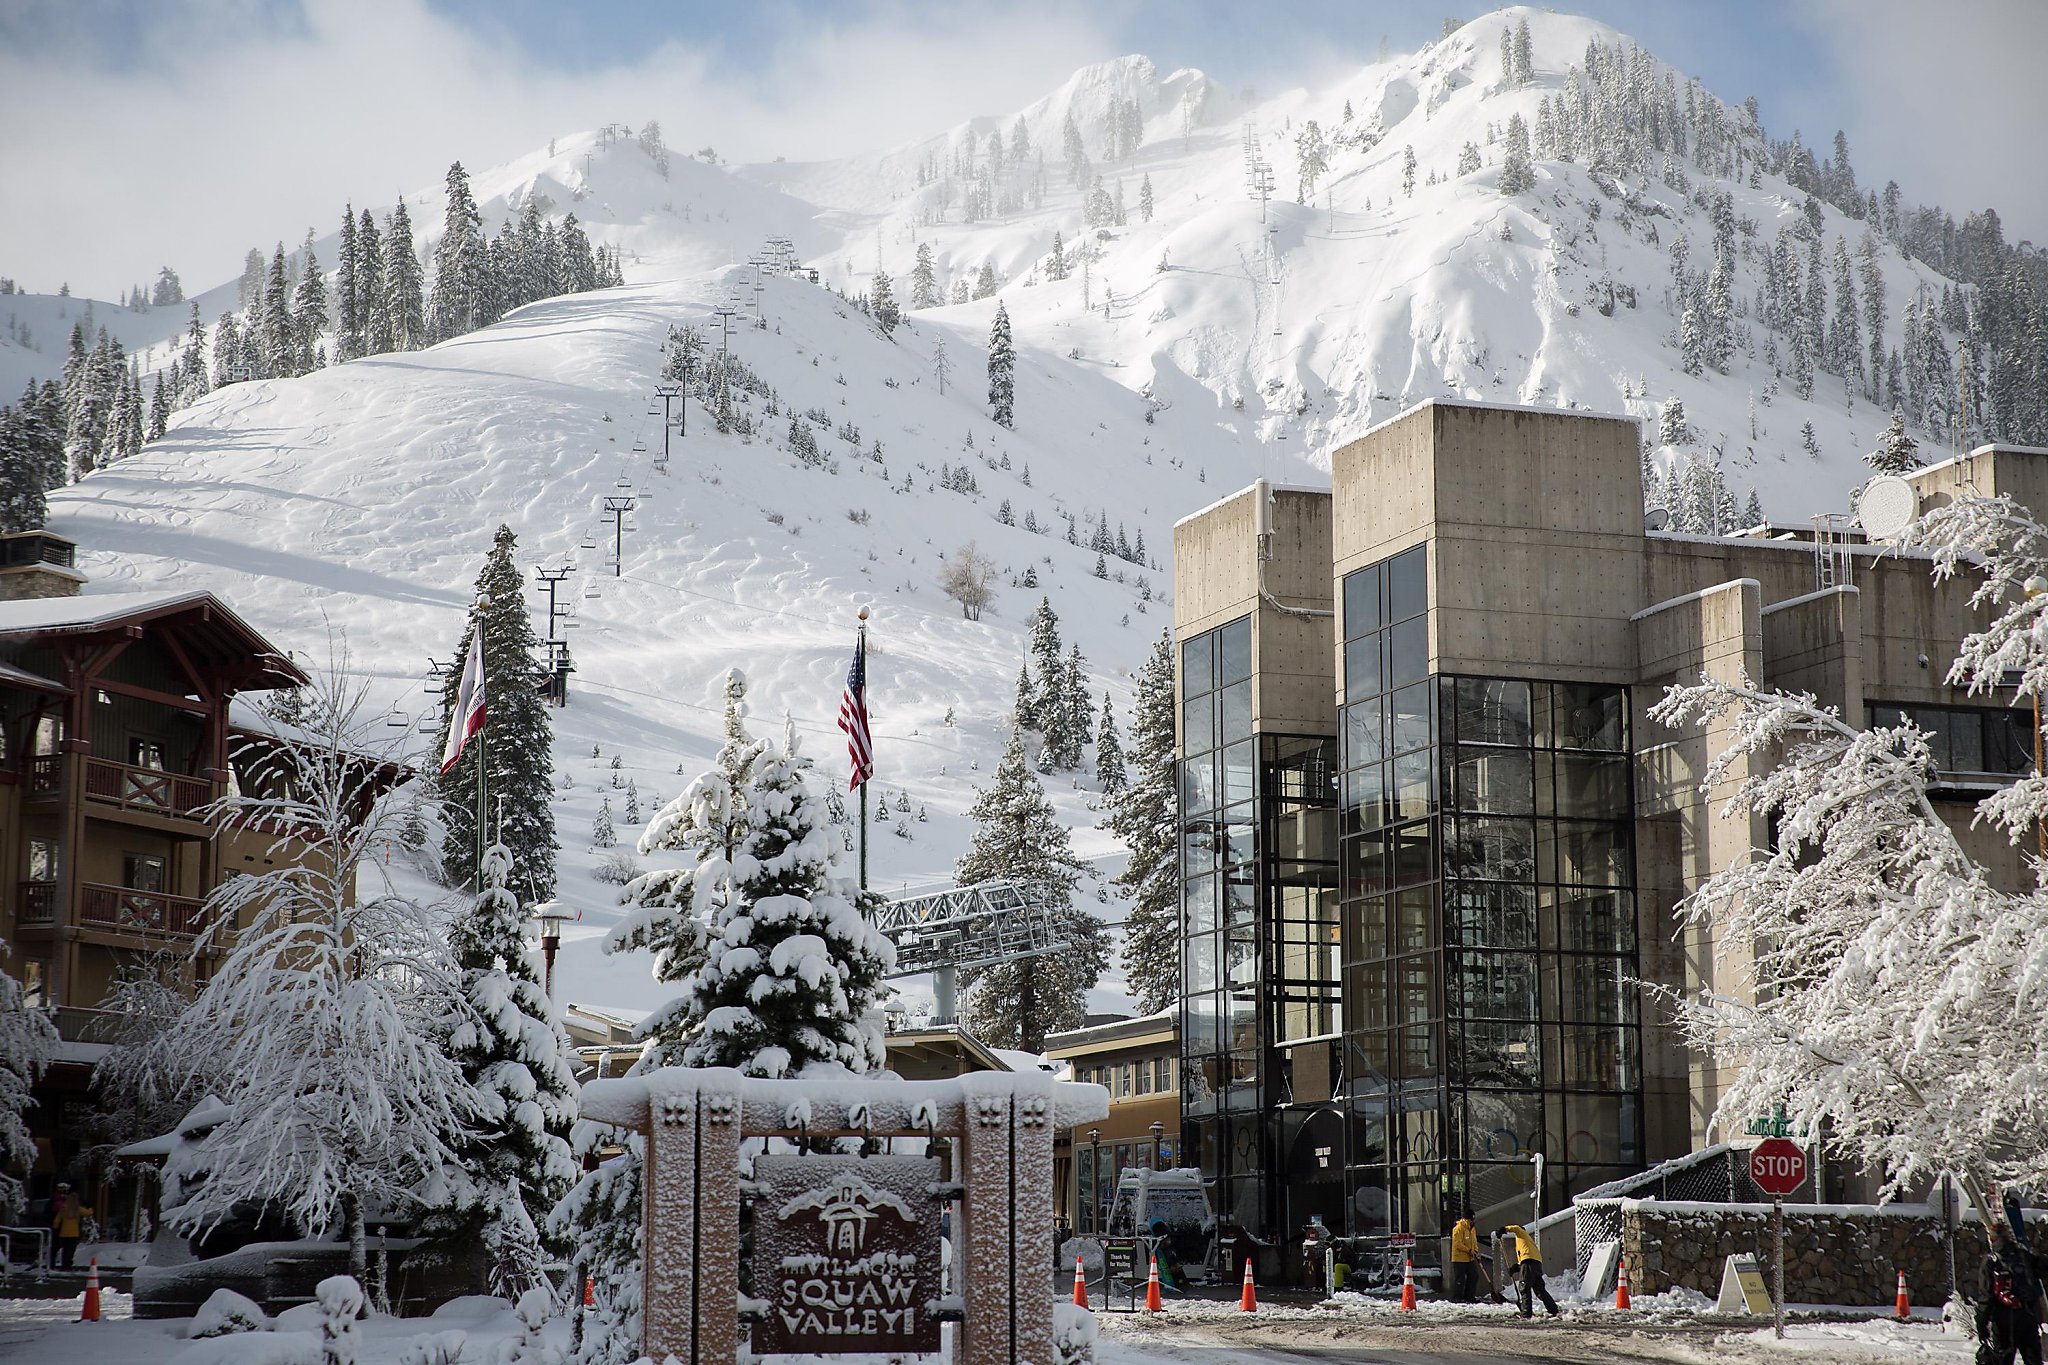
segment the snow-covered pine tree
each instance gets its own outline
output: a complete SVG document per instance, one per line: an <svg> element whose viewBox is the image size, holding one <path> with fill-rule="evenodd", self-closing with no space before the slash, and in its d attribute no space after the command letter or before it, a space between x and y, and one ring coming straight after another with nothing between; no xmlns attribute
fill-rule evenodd
<svg viewBox="0 0 2048 1365"><path fill-rule="evenodd" d="M1014 371L1015 359L1012 344L1010 323L1005 306L999 300L990 329L987 370L989 388L988 397L992 420L1005 428L1014 428Z"/></svg>
<svg viewBox="0 0 2048 1365"><path fill-rule="evenodd" d="M258 378L286 377L294 373L293 366L296 354L295 333L289 309L290 288L287 276L285 254L280 241L276 246L264 288L259 334L261 339L260 359L262 368Z"/></svg>
<svg viewBox="0 0 2048 1365"><path fill-rule="evenodd" d="M357 876L398 838L402 801L382 800L382 773L400 768L384 713L373 711L362 683L339 654L313 680L300 726L250 743L242 757L263 776L215 805L216 825L268 844L280 829L323 852L320 858L280 858L276 866L226 879L208 896L198 949L226 951L196 1000L152 1043L154 1085L173 1094L203 1080L228 1111L207 1140L209 1177L183 1194L177 1226L204 1230L252 1203L266 1203L311 1236L341 1218L348 1228L351 1271L361 1277L367 1265L366 1208L409 1208L421 1189L443 1179L456 1158L449 1143L477 1118L483 1107L430 1025L450 1015L457 989L437 916L381 883Z"/></svg>
<svg viewBox="0 0 2048 1365"><path fill-rule="evenodd" d="M1673 395L1659 407L1659 444L1666 447L1678 447L1692 444L1693 437L1682 400Z"/></svg>
<svg viewBox="0 0 2048 1365"><path fill-rule="evenodd" d="M878 268L871 281L869 302L873 317L885 337L890 335L901 320L901 313L895 300L892 280L885 270Z"/></svg>
<svg viewBox="0 0 2048 1365"><path fill-rule="evenodd" d="M334 358L338 364L363 355L363 319L358 315L360 290L358 232L353 204L345 204L339 240L335 290L335 335Z"/></svg>
<svg viewBox="0 0 2048 1365"><path fill-rule="evenodd" d="M1763 510L1757 490L1753 487L1750 491L1742 516L1741 523L1742 528L1754 528L1764 525L1767 519Z"/></svg>
<svg viewBox="0 0 2048 1365"><path fill-rule="evenodd" d="M31 417L15 409L0 409L0 533L12 533L43 528L47 515L46 476L30 430Z"/></svg>
<svg viewBox="0 0 2048 1365"><path fill-rule="evenodd" d="M1025 730L1038 729L1039 721L1037 710L1037 692L1028 661L1021 665L1013 706L1012 720L1014 727Z"/></svg>
<svg viewBox="0 0 2048 1365"><path fill-rule="evenodd" d="M403 197L397 201L384 241L384 277L386 296L385 312L389 331L389 349L399 351L417 350L430 342L421 265L417 255L413 229Z"/></svg>
<svg viewBox="0 0 2048 1365"><path fill-rule="evenodd" d="M385 274L385 247L370 210L367 206L359 212L356 235L357 278L356 310L361 333L362 355L379 354L394 349Z"/></svg>
<svg viewBox="0 0 2048 1365"><path fill-rule="evenodd" d="M495 319L494 289L488 245L483 232L480 214L472 195L466 170L459 161L452 163L445 178L446 205L442 235L435 248L433 281L429 304L434 338L443 341L475 330Z"/></svg>
<svg viewBox="0 0 2048 1365"><path fill-rule="evenodd" d="M601 798L600 808L593 822L592 833L592 846L598 849L609 849L616 845L616 834L609 797Z"/></svg>
<svg viewBox="0 0 2048 1365"><path fill-rule="evenodd" d="M1813 427L1810 421L1802 424L1801 435L1801 448L1808 458L1817 461L1822 458L1822 453Z"/></svg>
<svg viewBox="0 0 2048 1365"><path fill-rule="evenodd" d="M1880 434L1876 448L1863 457L1865 463L1882 474L1903 474L1923 466L1917 455L1917 441L1906 431L1904 413L1895 411L1887 428Z"/></svg>
<svg viewBox="0 0 2048 1365"><path fill-rule="evenodd" d="M1329 170L1329 148L1317 121L1309 118L1304 124L1295 141L1297 156L1298 200L1304 204L1311 198L1319 181Z"/></svg>
<svg viewBox="0 0 2048 1365"><path fill-rule="evenodd" d="M1402 187L1405 196L1412 197L1416 178L1417 160L1412 144L1404 147L1402 167Z"/></svg>
<svg viewBox="0 0 2048 1365"><path fill-rule="evenodd" d="M1090 737L1091 706L1086 664L1077 643L1070 643L1068 656L1058 671L1061 687L1059 707L1062 721L1057 739L1057 761L1062 771L1074 771L1082 766L1084 748ZM1054 736L1048 733L1048 744L1055 743Z"/></svg>
<svg viewBox="0 0 2048 1365"><path fill-rule="evenodd" d="M1689 376L1700 376L1704 370L1707 345L1705 330L1698 310L1688 306L1682 313L1679 332L1680 366L1682 371Z"/></svg>
<svg viewBox="0 0 2048 1365"><path fill-rule="evenodd" d="M1527 126L1519 113L1510 116L1507 128L1501 169L1498 179L1499 192L1506 196L1523 193L1534 188L1535 182L1531 149Z"/></svg>
<svg viewBox="0 0 2048 1365"><path fill-rule="evenodd" d="M976 274L972 297L977 300L992 297L998 292L999 284L992 263L985 260Z"/></svg>
<svg viewBox="0 0 2048 1365"><path fill-rule="evenodd" d="M1147 172L1141 180L1138 202L1141 221L1148 224L1152 219L1155 209L1154 192Z"/></svg>
<svg viewBox="0 0 2048 1365"><path fill-rule="evenodd" d="M915 311L939 306L944 301L936 279L931 245L927 242L918 244L911 280L911 292L910 307Z"/></svg>
<svg viewBox="0 0 2048 1365"><path fill-rule="evenodd" d="M1129 784L1116 797L1104 824L1129 850L1129 860L1113 883L1129 897L1123 956L1126 980L1144 1012L1168 1008L1180 997L1180 896L1176 856L1175 713L1171 631L1163 633L1134 678Z"/></svg>
<svg viewBox="0 0 2048 1365"><path fill-rule="evenodd" d="M1045 273L1048 280L1055 281L1062 281L1069 277L1069 269L1061 233L1056 229L1054 233L1051 251L1047 261Z"/></svg>
<svg viewBox="0 0 2048 1365"><path fill-rule="evenodd" d="M466 660L472 634L481 621L488 716L483 733L465 747L459 761L437 780L444 806L443 875L451 885L476 886L477 870L475 794L478 761L487 761L489 818L496 825L495 836L512 850L518 893L529 902L552 898L556 885L556 838L552 799L552 725L545 700L535 686L537 640L528 613L523 576L515 558L516 538L508 526L500 526L475 584L479 605L472 610L451 658ZM446 738L460 682L460 662L444 679L439 752Z"/></svg>
<svg viewBox="0 0 2048 1365"><path fill-rule="evenodd" d="M295 360L295 373L310 373L319 366L321 339L328 322L327 297L325 283L316 257L310 247L306 251L294 300L293 316Z"/></svg>
<svg viewBox="0 0 2048 1365"><path fill-rule="evenodd" d="M1109 693L1105 690L1095 735L1095 773L1099 788L1106 797L1115 797L1127 784L1126 766Z"/></svg>
<svg viewBox="0 0 2048 1365"><path fill-rule="evenodd" d="M32 1087L56 1052L57 1034L48 1012L25 1005L21 983L0 968L0 1215L12 1219L21 1213L24 1191L22 1182L9 1173L9 1169L31 1170L38 1151L29 1131L26 1114L33 1105ZM0 940L0 957L6 953L5 940Z"/></svg>
<svg viewBox="0 0 2048 1365"><path fill-rule="evenodd" d="M732 860L716 855L698 868L696 883L705 896L706 959L684 984L682 1013L690 1022L682 1060L689 1066L730 1066L760 1077L794 1076L820 1065L864 1073L884 1066L884 1046L876 1010L895 949L861 914L859 889L839 870L840 845L821 821L792 725L779 749L763 748L752 763L741 805L746 829Z"/></svg>
<svg viewBox="0 0 2048 1365"><path fill-rule="evenodd" d="M968 1022L978 1037L996 1045L1039 1051L1048 1033L1079 1026L1085 1019L1085 992L1097 983L1108 959L1102 924L1071 904L1082 866L1071 851L1069 835L1026 762L1022 732L1014 729L990 785L982 789L969 813L976 826L970 850L956 864L955 877L963 886L1000 877L1039 885L1054 903L1054 931L1068 946L1058 954L962 971Z"/></svg>
<svg viewBox="0 0 2048 1365"><path fill-rule="evenodd" d="M447 1050L477 1094L481 1112L451 1144L457 1159L449 1180L450 1197L429 1224L429 1234L453 1250L481 1246L490 1260L494 1293L515 1294L541 1283L542 1246L538 1229L578 1176L568 1137L578 1109L571 1047L529 958L520 901L509 889L513 855L503 844L493 844L484 858L484 889L452 927L448 938L461 974L460 1003Z"/></svg>

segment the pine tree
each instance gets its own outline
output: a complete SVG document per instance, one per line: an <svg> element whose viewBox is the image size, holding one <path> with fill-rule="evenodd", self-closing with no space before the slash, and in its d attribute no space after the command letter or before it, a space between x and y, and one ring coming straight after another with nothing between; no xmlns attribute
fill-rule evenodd
<svg viewBox="0 0 2048 1365"><path fill-rule="evenodd" d="M359 215L356 238L357 262L357 289L356 310L362 333L362 354L382 354L395 349L391 312L391 300L387 291L384 241L380 237L370 210L366 207Z"/></svg>
<svg viewBox="0 0 2048 1365"><path fill-rule="evenodd" d="M894 297L893 286L890 276L883 270L878 268L871 282L870 305L874 319L885 337L890 336L902 318Z"/></svg>
<svg viewBox="0 0 2048 1365"><path fill-rule="evenodd" d="M744 831L733 859L717 856L697 868L697 886L705 892L706 960L684 984L682 1014L691 1022L682 1058L685 1066L733 1066L755 1076L795 1076L820 1063L862 1073L884 1066L884 1047L876 1011L895 950L861 913L861 893L839 867L840 845L820 819L792 726L779 749L761 748L750 767L743 799Z"/></svg>
<svg viewBox="0 0 2048 1365"><path fill-rule="evenodd" d="M1026 672L1035 671L1038 681L1029 709L1030 719L1020 718L1020 723L1049 735L1066 697L1063 669L1065 653L1059 633L1057 613L1050 606L1049 596L1043 596L1026 623L1029 658Z"/></svg>
<svg viewBox="0 0 2048 1365"><path fill-rule="evenodd" d="M1863 457L1864 463L1881 473L1898 475L1921 467L1923 462L1916 455L1917 441L1906 431L1904 413L1895 411L1887 428L1880 434L1876 448Z"/></svg>
<svg viewBox="0 0 2048 1365"><path fill-rule="evenodd" d="M474 885L477 872L475 793L478 762L487 754L488 819L494 823L496 838L511 850L522 896L529 902L552 898L556 886L555 827L552 803L552 729L545 700L535 686L538 641L529 618L522 572L515 560L516 540L509 527L501 525L475 585L480 605L472 610L452 657L457 663L444 680L441 736L444 744L472 634L482 624L488 721L482 734L466 745L458 762L438 780L444 803L443 874L451 884Z"/></svg>
<svg viewBox="0 0 2048 1365"><path fill-rule="evenodd" d="M186 342L179 361L180 386L172 398L172 408L187 406L206 394L212 388L207 365L204 327L200 315L197 299L191 302Z"/></svg>
<svg viewBox="0 0 2048 1365"><path fill-rule="evenodd" d="M295 330L289 308L289 287L285 255L280 241L275 248L264 290L260 331L260 362L262 367L258 377L265 378L286 377L293 374L297 351Z"/></svg>
<svg viewBox="0 0 2048 1365"><path fill-rule="evenodd" d="M1057 758L1062 771L1072 771L1081 768L1084 748L1089 738L1091 708L1086 664L1076 643L1071 643L1066 661L1058 673L1062 684L1060 703L1062 722Z"/></svg>
<svg viewBox="0 0 2048 1365"><path fill-rule="evenodd" d="M164 374L160 372L156 375L149 407L148 425L145 440L154 441L161 438L166 432L171 407Z"/></svg>
<svg viewBox="0 0 2048 1365"><path fill-rule="evenodd" d="M32 418L23 411L10 408L0 408L0 534L42 529L47 516L45 472L31 432Z"/></svg>
<svg viewBox="0 0 2048 1365"><path fill-rule="evenodd" d="M993 421L1006 428L1014 428L1014 353L1012 347L1010 323L1005 306L999 301L990 330L987 372L989 387L988 400Z"/></svg>
<svg viewBox="0 0 2048 1365"><path fill-rule="evenodd" d="M1707 344L1698 310L1688 307L1683 311L1680 327L1680 362L1682 371L1689 376L1700 376L1703 372Z"/></svg>
<svg viewBox="0 0 2048 1365"><path fill-rule="evenodd" d="M308 374L318 367L320 340L328 322L326 287L316 258L310 248L305 253L305 259L295 296L292 323L294 331L294 373Z"/></svg>
<svg viewBox="0 0 2048 1365"><path fill-rule="evenodd" d="M1096 755L1095 772L1099 788L1105 796L1113 797L1122 791L1127 783L1126 765L1119 735L1116 728L1110 696L1105 689L1095 739Z"/></svg>
<svg viewBox="0 0 2048 1365"><path fill-rule="evenodd" d="M1028 661L1021 666L1013 704L1012 721L1014 727L1023 730L1037 729L1039 723L1037 712L1037 692Z"/></svg>
<svg viewBox="0 0 2048 1365"><path fill-rule="evenodd" d="M972 298L977 300L992 297L998 292L999 284L991 262L984 261L976 275Z"/></svg>
<svg viewBox="0 0 2048 1365"><path fill-rule="evenodd" d="M480 214L470 190L467 172L459 161L451 164L445 180L446 207L442 234L435 251L435 266L429 308L435 340L445 340L473 331L494 319L488 245L483 234Z"/></svg>
<svg viewBox="0 0 2048 1365"><path fill-rule="evenodd" d="M541 1283L541 1224L578 1176L568 1137L578 1109L571 1047L529 958L521 902L507 887L513 871L512 852L500 842L486 851L483 867L484 889L451 928L449 939L461 976L459 1010L447 1050L479 1097L481 1111L468 1133L450 1143L457 1157L452 1190L429 1221L428 1234L456 1251L480 1244L490 1261L494 1291L513 1294Z"/></svg>
<svg viewBox="0 0 2048 1365"><path fill-rule="evenodd" d="M360 289L358 232L353 204L345 204L338 248L339 252L335 282L335 335L334 358L338 364L363 355L363 321L359 314Z"/></svg>
<svg viewBox="0 0 2048 1365"><path fill-rule="evenodd" d="M1148 223L1152 220L1155 209L1154 193L1148 173L1142 177L1139 193L1139 210L1142 223Z"/></svg>
<svg viewBox="0 0 2048 1365"><path fill-rule="evenodd" d="M1085 992L1096 984L1108 960L1101 923L1071 905L1082 866L1071 850L1069 835L1026 763L1022 732L1014 729L991 784L981 790L969 814L977 824L971 847L955 866L955 878L962 886L1003 877L1033 885L1051 901L1054 931L1067 946L1060 953L963 971L968 1022L977 1036L994 1045L1040 1051L1048 1034L1085 1022Z"/></svg>
<svg viewBox="0 0 2048 1365"><path fill-rule="evenodd" d="M1298 201L1305 203L1311 198L1319 181L1329 171L1329 156L1328 147L1317 120L1311 119L1305 122L1296 139L1298 186Z"/></svg>
<svg viewBox="0 0 2048 1365"><path fill-rule="evenodd" d="M21 983L0 968L0 1216L16 1217L22 1209L24 1186L10 1171L33 1169L38 1153L25 1113L36 1104L31 1089L57 1051L58 1036L49 1012L25 1004ZM6 412L0 409L0 458L5 452ZM0 482L0 501L8 498L11 491L5 482ZM0 940L0 954L6 953L6 943Z"/></svg>
<svg viewBox="0 0 2048 1365"><path fill-rule="evenodd" d="M421 348L429 343L422 273L408 211L402 198L397 202L384 243L384 268L387 322L391 350L406 351Z"/></svg>
<svg viewBox="0 0 2048 1365"><path fill-rule="evenodd" d="M1498 179L1499 192L1504 195L1520 194L1533 188L1535 183L1528 130L1522 116L1518 113L1511 116L1508 125L1501 169Z"/></svg>
<svg viewBox="0 0 2048 1365"><path fill-rule="evenodd" d="M1061 234L1055 229L1051 251L1046 265L1046 278L1053 281L1062 281L1068 278L1070 272Z"/></svg>
<svg viewBox="0 0 2048 1365"><path fill-rule="evenodd" d="M1415 186L1417 163L1413 145L1404 146L1403 159L1402 186L1404 195L1411 198Z"/></svg>
<svg viewBox="0 0 2048 1365"><path fill-rule="evenodd" d="M598 813L593 822L592 835L593 848L601 849L609 849L615 846L617 841L609 797L602 797Z"/></svg>
<svg viewBox="0 0 2048 1365"><path fill-rule="evenodd" d="M1745 528L1753 528L1765 525L1767 521L1756 489L1752 488L1743 512L1741 524Z"/></svg>
<svg viewBox="0 0 2048 1365"><path fill-rule="evenodd" d="M932 251L929 243L919 243L911 278L911 297L910 306L914 311L940 306L944 301L936 280Z"/></svg>

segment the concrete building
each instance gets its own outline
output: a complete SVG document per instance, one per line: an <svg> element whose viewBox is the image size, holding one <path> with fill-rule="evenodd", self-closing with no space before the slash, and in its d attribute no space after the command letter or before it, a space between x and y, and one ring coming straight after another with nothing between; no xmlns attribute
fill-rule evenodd
<svg viewBox="0 0 2048 1365"><path fill-rule="evenodd" d="M1638 424L1628 419L1435 401L1407 411L1334 453L1330 490L1254 486L1185 518L1174 539L1184 910L1183 1140L1211 1180L1217 1210L1264 1239L1292 1239L1312 1214L1352 1236L1416 1233L1425 1259L1461 1205L1496 1224L1530 1208L1533 1152L1545 1155L1543 1205L1706 1143L1722 1078L1679 1045L1632 981L1753 992L1744 961L1693 929L1676 938L1674 908L1702 879L1768 837L1760 824L1719 817L1742 768L1706 795L1697 786L1719 736L1665 730L1646 715L1669 684L1713 675L1811 692L1855 720L1905 711L1936 736L1940 810L1997 877L2017 886L2024 868L2000 835L1968 829L1978 799L2032 766L2032 715L1944 684L1960 639L1982 622L1964 582L1934 583L1925 555L1870 543L1843 517L1713 539L1645 532ZM1989 447L1911 476L1923 508L1969 488L2048 508L2048 452Z"/></svg>
<svg viewBox="0 0 2048 1365"><path fill-rule="evenodd" d="M1155 1014L1114 1020L1048 1036L1046 1057L1069 1065L1072 1080L1102 1085L1110 1094L1109 1116L1100 1123L1056 1133L1054 1153L1055 1207L1059 1217L1079 1234L1104 1232L1121 1173L1129 1168L1170 1169L1180 1164L1180 1134L1178 1010Z"/></svg>

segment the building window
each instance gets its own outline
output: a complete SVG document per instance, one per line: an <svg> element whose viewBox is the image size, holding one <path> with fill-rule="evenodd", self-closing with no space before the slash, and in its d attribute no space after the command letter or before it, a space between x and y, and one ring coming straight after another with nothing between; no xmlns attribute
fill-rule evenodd
<svg viewBox="0 0 2048 1365"><path fill-rule="evenodd" d="M1865 710L1868 728L1897 727L1902 720L1925 732L1935 768L1943 775L2007 777L2029 774L2034 768L2034 748L2031 713L2020 709L1924 706L1872 701Z"/></svg>
<svg viewBox="0 0 2048 1365"><path fill-rule="evenodd" d="M35 882L52 882L58 879L58 844L53 838L31 837L27 840L26 879Z"/></svg>
<svg viewBox="0 0 2048 1365"><path fill-rule="evenodd" d="M134 890L160 893L166 891L166 865L163 857L149 854L125 853L123 857L123 887Z"/></svg>
<svg viewBox="0 0 2048 1365"><path fill-rule="evenodd" d="M22 960L22 1008L48 1008L52 1003L49 997L49 972L48 963L42 959L27 957Z"/></svg>
<svg viewBox="0 0 2048 1365"><path fill-rule="evenodd" d="M131 766L159 771L165 768L164 748L159 741L141 737L130 737L128 744L128 761Z"/></svg>

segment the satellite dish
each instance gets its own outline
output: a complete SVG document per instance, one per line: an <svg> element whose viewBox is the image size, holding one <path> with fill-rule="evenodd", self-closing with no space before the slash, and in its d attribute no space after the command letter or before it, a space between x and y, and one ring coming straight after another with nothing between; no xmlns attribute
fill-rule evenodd
<svg viewBox="0 0 2048 1365"><path fill-rule="evenodd" d="M1901 534L1918 516L1918 494L1912 482L1895 475L1878 475L1865 485L1858 503L1858 520L1866 533L1872 540L1889 540Z"/></svg>
<svg viewBox="0 0 2048 1365"><path fill-rule="evenodd" d="M1668 523L1669 517L1667 510L1661 507L1648 509L1645 515L1645 527L1647 531L1662 531Z"/></svg>

